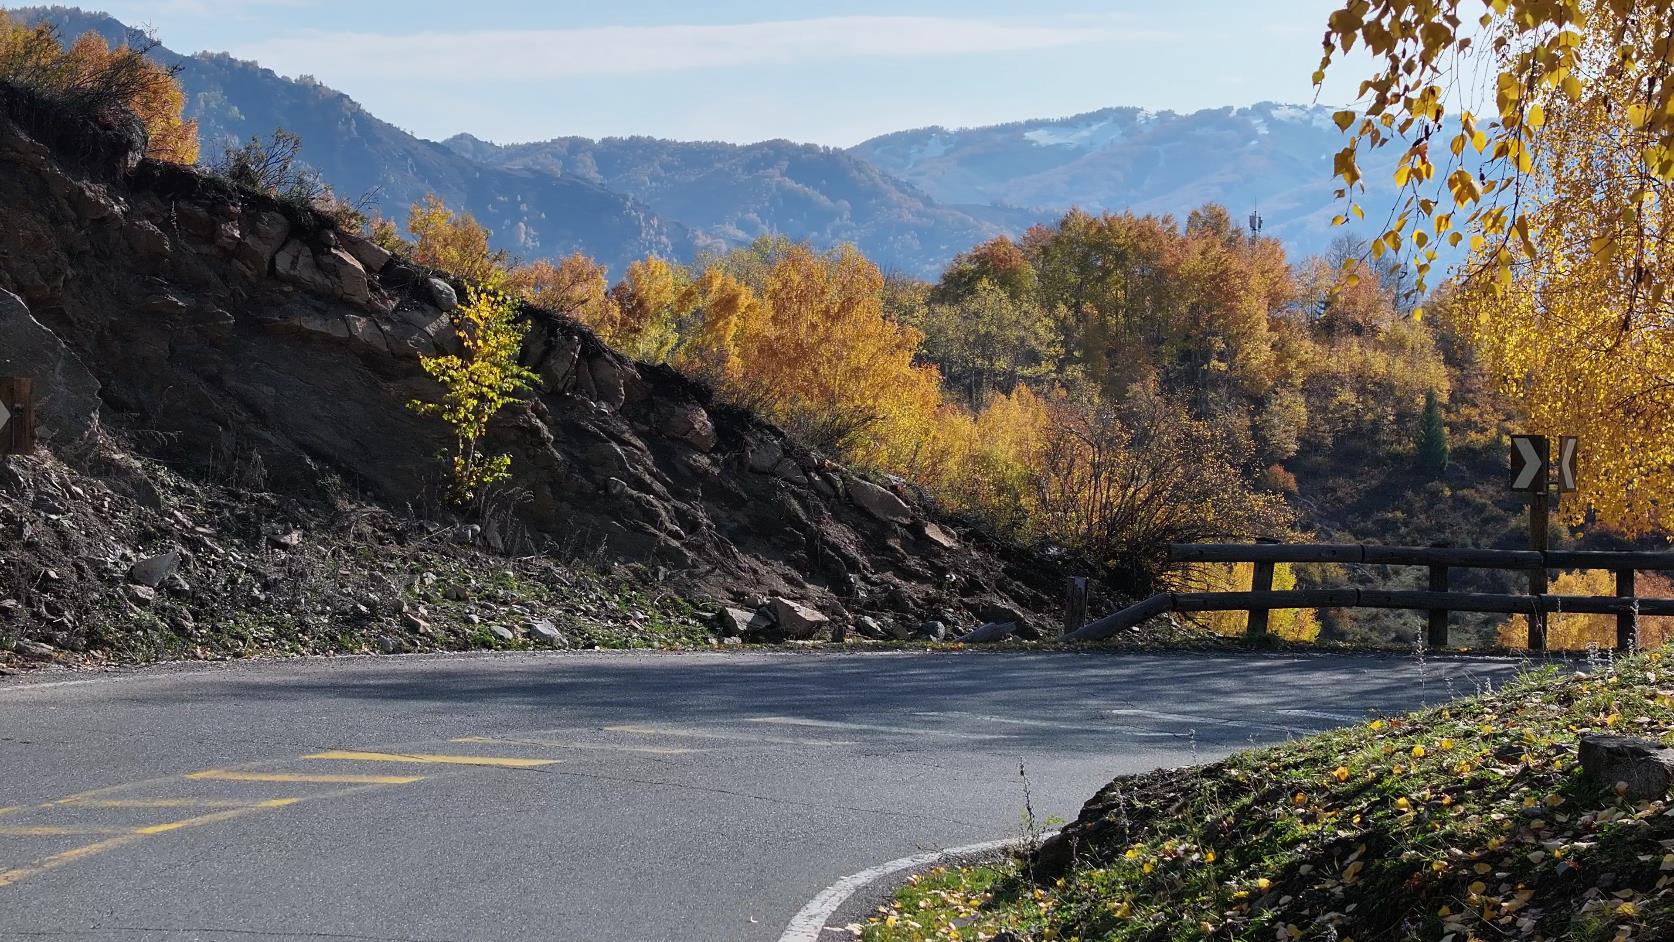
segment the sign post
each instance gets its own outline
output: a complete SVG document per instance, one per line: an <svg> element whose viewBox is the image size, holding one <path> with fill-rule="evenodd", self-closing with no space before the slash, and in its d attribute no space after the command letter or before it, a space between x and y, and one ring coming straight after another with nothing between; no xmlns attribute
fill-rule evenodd
<svg viewBox="0 0 1674 942"><path fill-rule="evenodd" d="M0 456L15 454L29 454L34 450L35 444L34 416L31 379L22 377L0 377Z"/></svg>
<svg viewBox="0 0 1674 942"><path fill-rule="evenodd" d="M1543 435L1516 435L1512 437L1510 489L1530 493L1529 535L1532 550L1543 553L1549 549L1551 461L1550 441ZM1547 646L1547 617L1537 603L1530 610L1527 645L1530 651L1544 651ZM1548 592L1548 574L1543 565L1529 571L1529 595L1537 599Z"/></svg>
<svg viewBox="0 0 1674 942"><path fill-rule="evenodd" d="M1548 437L1536 435L1513 435L1511 452L1511 489L1530 493L1529 529L1531 548L1544 554L1550 547L1550 513L1555 495L1575 491L1577 487L1576 461L1579 441L1575 436L1559 436L1555 455ZM1547 616L1536 605L1530 615L1528 645L1531 650L1545 650L1547 645ZM1548 592L1548 573L1544 567L1538 567L1529 573L1529 594L1537 598Z"/></svg>

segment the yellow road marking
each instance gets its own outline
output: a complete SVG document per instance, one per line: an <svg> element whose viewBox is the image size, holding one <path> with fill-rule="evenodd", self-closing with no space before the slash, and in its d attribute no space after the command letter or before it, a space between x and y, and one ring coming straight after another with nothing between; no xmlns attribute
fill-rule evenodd
<svg viewBox="0 0 1674 942"><path fill-rule="evenodd" d="M259 810L283 807L298 802L300 798L283 798L261 802L252 806L211 813L187 819L137 828L133 833L141 835L149 835L233 819Z"/></svg>
<svg viewBox="0 0 1674 942"><path fill-rule="evenodd" d="M0 836L22 837L37 836L88 835L106 834L127 834L136 833L136 829L131 827L87 826L46 826L0 826Z"/></svg>
<svg viewBox="0 0 1674 942"><path fill-rule="evenodd" d="M22 810L22 806L11 806L9 807L0 807L0 815L4 815L17 812Z"/></svg>
<svg viewBox="0 0 1674 942"><path fill-rule="evenodd" d="M396 776L341 774L275 773L246 772L223 770L208 770L185 775L187 779L253 782L327 783L373 784L387 785L412 783L421 780L426 776Z"/></svg>
<svg viewBox="0 0 1674 942"><path fill-rule="evenodd" d="M621 724L602 727L605 732L624 733L638 735L761 743L784 744L806 746L825 746L856 745L856 741L777 737L769 735L752 733L731 733L707 730L699 730L681 727Z"/></svg>
<svg viewBox="0 0 1674 942"><path fill-rule="evenodd" d="M6 887L19 881L99 853L141 840L145 836L137 833L132 833L114 837L53 855L28 865L0 872L0 887Z"/></svg>
<svg viewBox="0 0 1674 942"><path fill-rule="evenodd" d="M461 755L427 754L406 754L348 751L327 751L302 757L306 759L323 760L402 762L408 763L441 764L526 768L555 764L561 760Z"/></svg>
<svg viewBox="0 0 1674 942"><path fill-rule="evenodd" d="M132 808L136 809L190 807L225 808L239 808L259 806L261 802L245 800L202 798L143 798L121 799L95 799L88 798L69 800L61 803L81 807L104 808Z"/></svg>
<svg viewBox="0 0 1674 942"><path fill-rule="evenodd" d="M540 746L568 749L591 749L667 755L677 755L705 751L691 748L622 745L605 743L579 743L542 740L529 740L468 736L449 740L456 743L468 743Z"/></svg>

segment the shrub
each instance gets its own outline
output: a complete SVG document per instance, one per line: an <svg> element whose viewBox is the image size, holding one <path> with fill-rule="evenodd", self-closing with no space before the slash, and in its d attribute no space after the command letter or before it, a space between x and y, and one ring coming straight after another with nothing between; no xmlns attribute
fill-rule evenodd
<svg viewBox="0 0 1674 942"><path fill-rule="evenodd" d="M279 127L265 143L255 136L238 147L228 146L221 157L211 165L212 171L237 185L269 195L301 208L320 213L333 221L339 229L358 232L367 223L364 209L371 201L369 194L352 203L338 196L315 169L306 165L300 158L303 139L291 132Z"/></svg>

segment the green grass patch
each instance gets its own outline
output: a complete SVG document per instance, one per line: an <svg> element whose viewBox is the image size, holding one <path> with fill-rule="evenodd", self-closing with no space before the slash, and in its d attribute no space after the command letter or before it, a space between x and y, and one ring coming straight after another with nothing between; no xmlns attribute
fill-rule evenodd
<svg viewBox="0 0 1674 942"><path fill-rule="evenodd" d="M1231 757L1213 765L1120 778L1099 792L1060 840L1006 865L929 871L903 887L890 904L854 933L868 942L919 940L1318 940L1642 940L1674 938L1674 812L1666 801L1633 802L1583 777L1575 756L1579 733L1602 730L1674 743L1674 680L1663 654L1652 652L1582 675L1549 670L1525 676L1502 690L1410 715L1386 718Z"/></svg>

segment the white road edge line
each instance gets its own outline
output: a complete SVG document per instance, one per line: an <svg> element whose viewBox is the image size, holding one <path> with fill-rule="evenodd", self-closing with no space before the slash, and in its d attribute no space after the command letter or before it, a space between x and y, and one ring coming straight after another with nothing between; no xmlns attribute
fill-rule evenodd
<svg viewBox="0 0 1674 942"><path fill-rule="evenodd" d="M979 843L909 856L875 866L843 878L824 890L801 909L789 923L778 942L818 942L828 919L851 897L862 888L894 873L926 866L948 858L1011 848L1027 843L1031 838L1021 837ZM1052 831L1035 836L1033 840L1045 840L1057 833Z"/></svg>

